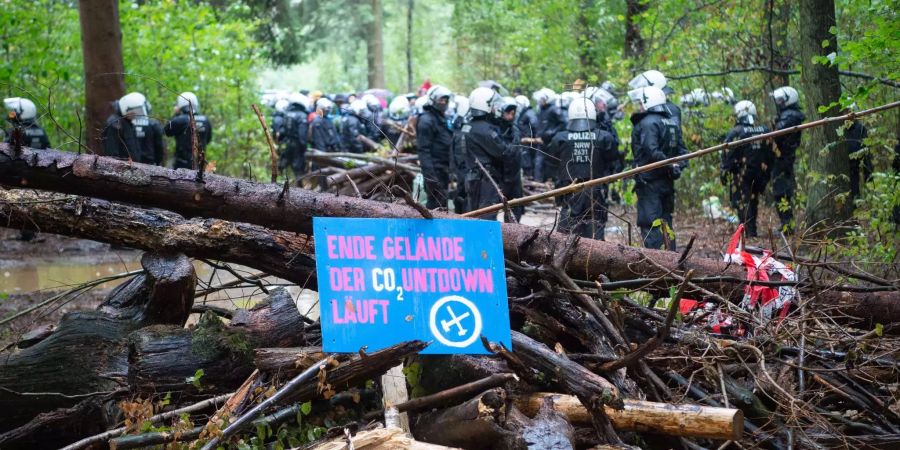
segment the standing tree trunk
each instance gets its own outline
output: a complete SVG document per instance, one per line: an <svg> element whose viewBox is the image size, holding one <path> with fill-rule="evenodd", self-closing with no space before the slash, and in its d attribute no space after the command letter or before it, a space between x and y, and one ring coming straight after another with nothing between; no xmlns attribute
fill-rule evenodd
<svg viewBox="0 0 900 450"><path fill-rule="evenodd" d="M370 24L371 27L367 44L368 85L370 89L375 88L385 88L384 74L383 45L382 28L383 22L381 0L372 0L372 21Z"/></svg>
<svg viewBox="0 0 900 450"><path fill-rule="evenodd" d="M578 31L578 54L581 72L579 76L587 82L595 83L591 80L590 75L597 76L599 65L596 60L596 49L595 45L600 42L597 33L597 27L594 12L594 0L581 0L579 5L577 17Z"/></svg>
<svg viewBox="0 0 900 450"><path fill-rule="evenodd" d="M818 57L822 57L838 50L836 38L829 30L836 24L834 0L800 0L800 37L799 41L802 69L801 82L806 99L808 119L813 120L840 114L839 107L832 107L821 113L819 108L840 100L841 90L837 66L813 61ZM812 129L808 132L809 178L807 206L807 223L812 224L834 224L849 218L852 212L852 204L849 195L849 167L850 163L847 147L837 136L838 123Z"/></svg>
<svg viewBox="0 0 900 450"><path fill-rule="evenodd" d="M102 146L100 140L107 116L111 113L110 102L117 100L125 94L124 75L124 67L122 55L122 35L119 21L118 0L79 0L79 11L84 68L86 116L86 123L88 134L88 146L94 153L102 154Z"/></svg>
<svg viewBox="0 0 900 450"><path fill-rule="evenodd" d="M412 50L413 17L414 18L413 12L415 0L408 0L407 19L406 51L407 67L407 92L414 92L413 75Z"/></svg>
<svg viewBox="0 0 900 450"><path fill-rule="evenodd" d="M644 52L645 46L645 42L640 32L640 29L636 22L637 16L647 10L648 6L641 0L626 0L626 20L625 41L624 56L628 59L635 59Z"/></svg>

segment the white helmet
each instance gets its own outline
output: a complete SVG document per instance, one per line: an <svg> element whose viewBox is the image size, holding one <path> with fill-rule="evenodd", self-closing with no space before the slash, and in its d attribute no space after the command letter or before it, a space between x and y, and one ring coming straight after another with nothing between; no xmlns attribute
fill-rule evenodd
<svg viewBox="0 0 900 450"><path fill-rule="evenodd" d="M474 116L493 115L495 117L500 117L500 107L502 103L502 98L493 89L486 87L479 87L472 91L469 97L469 103L471 114Z"/></svg>
<svg viewBox="0 0 900 450"><path fill-rule="evenodd" d="M190 106L194 114L199 114L199 102L196 95L191 92L184 92L177 96L176 103L176 107L180 110L186 113L189 106Z"/></svg>
<svg viewBox="0 0 900 450"><path fill-rule="evenodd" d="M361 100L356 100L350 103L349 106L350 111L354 114L361 117L365 117L369 111L367 101Z"/></svg>
<svg viewBox="0 0 900 450"><path fill-rule="evenodd" d="M558 96L558 105L563 109L568 109L570 104L577 94L571 91L565 91Z"/></svg>
<svg viewBox="0 0 900 450"><path fill-rule="evenodd" d="M456 95L454 100L457 105L456 112L458 116L465 116L469 113L470 107L469 98L462 95Z"/></svg>
<svg viewBox="0 0 900 450"><path fill-rule="evenodd" d="M567 129L571 131L587 131L593 129L596 123L597 113L593 100L583 95L578 95L571 101L568 111L568 120Z"/></svg>
<svg viewBox="0 0 900 450"><path fill-rule="evenodd" d="M366 94L362 96L362 100L366 103L369 109L373 111L381 110L381 103L379 99L375 95L371 94Z"/></svg>
<svg viewBox="0 0 900 450"><path fill-rule="evenodd" d="M612 94L616 91L616 86L611 82L607 80L603 82L600 86L600 88L601 88Z"/></svg>
<svg viewBox="0 0 900 450"><path fill-rule="evenodd" d="M591 99L598 111L601 110L609 110L617 108L618 103L614 96L608 91L602 88L595 88L588 88L585 92L586 96Z"/></svg>
<svg viewBox="0 0 900 450"><path fill-rule="evenodd" d="M789 86L785 86L777 89L770 94L772 96L777 106L781 108L793 105L797 103L799 99L799 93L793 88Z"/></svg>
<svg viewBox="0 0 900 450"><path fill-rule="evenodd" d="M332 101L325 97L322 97L317 100L316 104L316 108L323 110L326 114L333 109L334 105Z"/></svg>
<svg viewBox="0 0 900 450"><path fill-rule="evenodd" d="M548 88L542 88L535 92L534 92L532 97L539 106L550 103L555 100L556 96L555 92Z"/></svg>
<svg viewBox="0 0 900 450"><path fill-rule="evenodd" d="M664 75L660 72L656 70L648 70L633 78L628 84L632 90L649 86L653 86L661 89L666 87L667 81Z"/></svg>
<svg viewBox="0 0 900 450"><path fill-rule="evenodd" d="M122 116L133 113L137 116L147 116L149 113L149 106L145 96L136 92L135 92L124 95L118 102L119 111Z"/></svg>
<svg viewBox="0 0 900 450"><path fill-rule="evenodd" d="M453 96L452 92L447 88L443 86L439 85L435 85L428 89L427 93L427 97L429 100L429 104L433 104L441 98L446 97L449 99Z"/></svg>
<svg viewBox="0 0 900 450"><path fill-rule="evenodd" d="M417 98L414 103L417 112L422 112L425 105L427 105L429 100L427 96L423 96Z"/></svg>
<svg viewBox="0 0 900 450"><path fill-rule="evenodd" d="M757 114L757 111L755 106L752 102L747 100L743 100L734 105L734 112L735 116L739 121L743 120L752 125Z"/></svg>
<svg viewBox="0 0 900 450"><path fill-rule="evenodd" d="M518 104L515 98L510 96L505 96L507 97L502 97L502 104L501 109L503 112L507 111L512 108L518 111Z"/></svg>
<svg viewBox="0 0 900 450"><path fill-rule="evenodd" d="M723 87L721 91L718 90L713 92L711 95L712 99L723 102L727 104L733 104L735 100L733 91L727 87Z"/></svg>
<svg viewBox="0 0 900 450"><path fill-rule="evenodd" d="M407 98L403 96L398 96L393 99L389 105L389 115L396 118L407 116L409 114L410 104Z"/></svg>
<svg viewBox="0 0 900 450"><path fill-rule="evenodd" d="M515 96L515 100L518 106L519 112L523 111L524 110L529 107L530 107L530 101L527 96L521 95Z"/></svg>
<svg viewBox="0 0 900 450"><path fill-rule="evenodd" d="M287 98L288 104L297 104L303 106L304 110L308 110L310 106L310 102L308 97L300 93L295 93L290 94Z"/></svg>
<svg viewBox="0 0 900 450"><path fill-rule="evenodd" d="M639 108L639 112L654 111L658 111L663 108L666 102L666 97L661 88L654 86L647 86L642 88L634 89L628 92L629 97Z"/></svg>
<svg viewBox="0 0 900 450"><path fill-rule="evenodd" d="M281 98L276 101L274 105L274 108L276 112L284 112L289 104L288 100L284 98Z"/></svg>
<svg viewBox="0 0 900 450"><path fill-rule="evenodd" d="M4 105L8 112L7 117L9 121L26 122L34 120L36 117L36 107L34 103L28 99L17 97L4 99Z"/></svg>

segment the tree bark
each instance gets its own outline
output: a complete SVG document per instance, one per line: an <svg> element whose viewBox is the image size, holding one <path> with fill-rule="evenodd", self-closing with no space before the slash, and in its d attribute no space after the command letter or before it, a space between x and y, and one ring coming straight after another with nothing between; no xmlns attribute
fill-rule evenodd
<svg viewBox="0 0 900 450"><path fill-rule="evenodd" d="M85 93L85 124L87 128L88 146L95 154L103 154L100 140L107 118L112 111L110 103L119 99L125 94L124 71L122 52L122 36L119 19L118 0L79 0L79 12L84 69Z"/></svg>
<svg viewBox="0 0 900 450"><path fill-rule="evenodd" d="M815 62L814 58L838 52L837 38L829 30L836 25L834 0L800 0L800 37L799 42L802 68L801 81L806 100L808 120L817 120L823 117L840 115L840 108L828 106L840 100L841 90L837 65ZM839 223L851 217L853 208L852 199L846 194L849 190L850 160L846 143L836 135L839 124L829 124L808 131L809 181L806 211L808 225L827 226ZM829 107L823 114L818 111L820 107Z"/></svg>
<svg viewBox="0 0 900 450"><path fill-rule="evenodd" d="M637 21L640 14L647 10L648 4L640 0L626 0L626 21L625 40L624 55L626 59L635 59L644 53L645 49L645 42L641 34L640 28Z"/></svg>
<svg viewBox="0 0 900 450"><path fill-rule="evenodd" d="M181 254L165 256L146 253L141 261L146 273L135 277L113 290L97 310L69 313L64 316L56 331L43 340L23 350L5 355L0 364L0 410L5 411L0 417L0 430L6 431L23 424L39 413L58 408L69 408L86 398L112 393L120 387L118 382L128 375L128 345L126 338L131 332L150 325L182 327L189 313L195 286L195 275L193 267L188 258ZM91 415L81 423L102 422L102 417ZM61 426L61 431L72 431Z"/></svg>
<svg viewBox="0 0 900 450"><path fill-rule="evenodd" d="M743 432L743 414L740 409L719 408L695 405L678 405L648 402L641 400L625 399L623 408L619 410L606 407L606 411L614 427L621 431L635 431L657 433L668 435L727 440L739 440ZM550 393L536 393L531 395L515 398L515 405L527 415L535 415L547 397L553 398L553 408L564 415L574 425L590 425L592 420L589 412L575 396Z"/></svg>
<svg viewBox="0 0 900 450"><path fill-rule="evenodd" d="M370 89L385 87L383 49L383 13L381 0L371 0L372 16L369 37L366 41L367 45L368 85Z"/></svg>
<svg viewBox="0 0 900 450"><path fill-rule="evenodd" d="M15 157L11 146L0 143L0 184L13 188L28 187L119 201L170 210L189 217L206 217L249 222L287 231L312 234L312 217L421 218L420 213L409 206L308 191L208 174L202 183L198 183L192 171L169 169L92 155L80 155L52 150L23 149L20 157ZM746 276L743 268L712 259L689 257L681 265L679 253L658 250L642 249L582 238L575 246L565 268L572 278L591 280L603 275L612 280L623 280L660 275L660 270L646 260L651 259L662 268L675 272L694 270L695 276L721 275L742 279ZM295 242L290 242L291 235L265 230L271 237L242 249L267 248L277 250L290 264L269 260L262 253L241 254L243 250L230 247L245 238L238 236L224 246L240 255L222 252L217 258L249 265L299 283L301 275L308 274L314 279L313 261L298 262L312 246L305 236L294 236ZM536 265L546 264L566 248L568 235L518 224L502 223L501 227L504 251L507 258ZM817 305L847 307L848 298L872 302L900 315L900 292L849 293L830 290L825 286L815 292ZM102 221L96 221L94 229L86 231L72 226L67 234L127 245L140 240L102 231ZM703 285L727 298L740 299L743 289L730 281ZM859 317L877 319L882 323L900 320L900 316L876 317L865 310L853 309ZM435 218L460 219L457 215L434 211ZM225 222L220 226L246 230L246 225ZM210 220L209 235L222 231ZM74 208L66 214L77 217L78 207ZM309 271L299 275L290 271L303 269ZM266 261L270 262L268 270L260 267ZM28 209L36 205L16 205ZM185 250L192 253L201 249Z"/></svg>

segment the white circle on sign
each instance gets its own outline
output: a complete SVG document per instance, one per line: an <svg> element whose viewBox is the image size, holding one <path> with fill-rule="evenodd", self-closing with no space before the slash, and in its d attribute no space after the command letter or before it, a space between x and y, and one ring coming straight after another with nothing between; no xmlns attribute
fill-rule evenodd
<svg viewBox="0 0 900 450"><path fill-rule="evenodd" d="M480 312L474 303L467 299L460 296L452 295L441 298L431 308L429 316L429 327L434 337L441 343L450 347L462 348L467 347L473 343L479 338L482 328L482 318ZM462 321L471 316L474 322L470 329L465 328ZM462 340L451 340L446 335L469 336ZM442 310L447 320L438 320L438 315ZM457 310L451 308L455 303L464 307Z"/></svg>

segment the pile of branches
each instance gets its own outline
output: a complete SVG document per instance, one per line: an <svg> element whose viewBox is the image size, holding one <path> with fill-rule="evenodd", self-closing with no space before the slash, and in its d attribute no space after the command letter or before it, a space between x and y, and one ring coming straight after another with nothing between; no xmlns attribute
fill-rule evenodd
<svg viewBox="0 0 900 450"><path fill-rule="evenodd" d="M239 444L295 446L308 439L315 448L710 448L745 447L780 448L885 447L900 441L896 323L900 323L900 284L838 265L793 258L802 281L792 283L799 295L786 317L770 320L737 307L747 285L743 268L691 255L690 243L682 253L637 249L509 223L502 224L513 348L485 341L490 356L420 356L427 342L404 342L385 349L348 355L323 354L319 323L301 314L285 289L271 289L268 299L248 310L222 311L193 303L209 289L198 290L190 258L205 258L247 266L315 291L317 285L311 221L313 216L459 218L451 214L424 210L393 189L384 192L386 202L258 183L209 174L200 182L193 174L94 156L0 146L0 183L11 189L0 192L0 219L6 226L98 240L145 250L142 273L115 290L97 310L66 314L54 332L19 344L0 360L0 446L7 448L112 446L126 449L182 441L200 449ZM701 318L679 314L681 298L712 302L751 331L740 338L710 333ZM382 398L388 384L381 375L402 363L415 398L385 405ZM203 313L196 326L184 327L191 312ZM393 428L403 425L406 413L412 438Z"/></svg>
<svg viewBox="0 0 900 450"><path fill-rule="evenodd" d="M376 200L386 200L391 198L393 186L397 186L411 192L414 177L421 172L416 155L396 153L389 157L383 157L373 153L340 153L309 150L306 157L315 169L303 177L298 184L306 189L323 192L329 192Z"/></svg>

